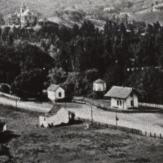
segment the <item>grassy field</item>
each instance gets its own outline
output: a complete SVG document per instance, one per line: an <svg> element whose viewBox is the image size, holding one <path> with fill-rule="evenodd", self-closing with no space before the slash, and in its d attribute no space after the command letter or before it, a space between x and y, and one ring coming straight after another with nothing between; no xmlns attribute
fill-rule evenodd
<svg viewBox="0 0 163 163"><path fill-rule="evenodd" d="M0 162L9 163L65 163L63 162L70 163L113 163L148 163L146 162L155 163L163 163L163 157L162 153L163 149L163 140L145 137L138 136L130 134L124 132L103 127L94 126L89 129L85 129L85 125L83 123L76 125L68 126L64 126L55 128L45 129L37 127L38 113L22 112L15 111L4 107L0 107L1 110L0 115L1 119L7 120L6 121L9 129L15 132L15 134L20 136L13 139L8 143L4 145L8 148L8 154L0 156ZM0 149L2 151L2 144Z"/></svg>

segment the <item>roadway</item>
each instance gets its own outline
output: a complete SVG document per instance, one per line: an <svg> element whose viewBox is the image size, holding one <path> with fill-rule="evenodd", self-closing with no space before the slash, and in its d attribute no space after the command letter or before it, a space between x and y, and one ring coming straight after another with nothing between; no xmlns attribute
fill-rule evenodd
<svg viewBox="0 0 163 163"><path fill-rule="evenodd" d="M119 117L118 125L124 127L132 128L140 130L149 134L150 132L154 134L155 133L158 135L162 134L163 137L163 114L159 113L117 113L118 119ZM116 114L115 112L111 112L98 109L97 108L93 106L92 108L93 110L93 120L97 122L114 125L116 125ZM75 113L76 117L80 117L79 118L91 120L91 106L83 104L76 104L76 107L74 107L74 104L66 104L66 108L71 111Z"/></svg>

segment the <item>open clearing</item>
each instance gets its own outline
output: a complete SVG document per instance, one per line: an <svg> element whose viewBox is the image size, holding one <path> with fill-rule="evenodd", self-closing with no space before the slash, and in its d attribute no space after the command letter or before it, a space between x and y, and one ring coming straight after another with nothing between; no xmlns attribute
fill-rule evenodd
<svg viewBox="0 0 163 163"><path fill-rule="evenodd" d="M163 163L163 140L145 137L129 134L125 132L120 131L102 127L93 127L89 129L85 129L84 124L80 124L76 125L45 129L37 127L38 117L38 113L21 112L14 110L1 106L0 108L1 110L0 115L1 119L5 119L7 121L8 129L15 131L16 134L20 135L20 137L11 140L8 144L10 154L13 158L10 160L8 162L19 163L65 163L92 163L90 162L99 163L148 163L146 162L155 163ZM8 157L4 156L0 156L0 162L7 162L7 161Z"/></svg>

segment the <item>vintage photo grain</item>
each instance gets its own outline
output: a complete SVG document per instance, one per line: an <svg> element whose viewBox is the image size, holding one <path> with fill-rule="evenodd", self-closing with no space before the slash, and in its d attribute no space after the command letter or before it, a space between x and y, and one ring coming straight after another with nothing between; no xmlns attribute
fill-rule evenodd
<svg viewBox="0 0 163 163"><path fill-rule="evenodd" d="M163 0L0 0L0 163L163 163Z"/></svg>

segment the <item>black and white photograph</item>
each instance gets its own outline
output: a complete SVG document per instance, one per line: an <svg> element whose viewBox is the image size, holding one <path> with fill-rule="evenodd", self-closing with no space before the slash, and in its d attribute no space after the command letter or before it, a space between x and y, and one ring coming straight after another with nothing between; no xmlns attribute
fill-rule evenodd
<svg viewBox="0 0 163 163"><path fill-rule="evenodd" d="M0 0L0 163L163 163L163 0Z"/></svg>

